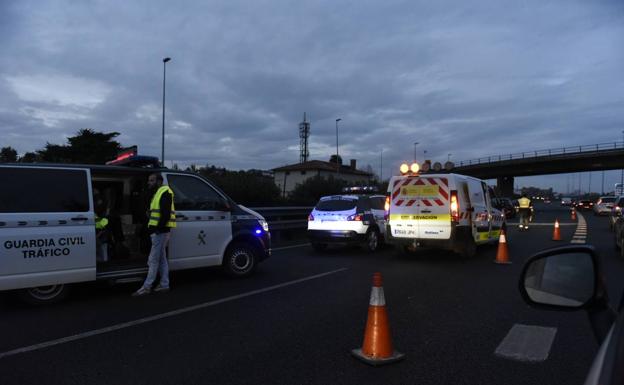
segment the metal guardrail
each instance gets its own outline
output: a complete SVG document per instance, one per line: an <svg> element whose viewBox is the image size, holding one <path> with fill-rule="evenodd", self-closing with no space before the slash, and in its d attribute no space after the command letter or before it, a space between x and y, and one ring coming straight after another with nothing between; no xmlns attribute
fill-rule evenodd
<svg viewBox="0 0 624 385"><path fill-rule="evenodd" d="M250 209L255 211L262 215L267 221L269 225L269 229L272 231L277 231L293 229L306 228L307 226L307 218L314 207L295 206L293 207L251 207Z"/></svg>
<svg viewBox="0 0 624 385"><path fill-rule="evenodd" d="M603 143L591 145L584 145L550 149L539 150L512 154L489 156L460 162L455 164L455 167L483 164L504 161L522 159L527 159L547 156L579 154L581 153L598 151L603 150L611 150L624 149L624 142L613 142L611 143Z"/></svg>

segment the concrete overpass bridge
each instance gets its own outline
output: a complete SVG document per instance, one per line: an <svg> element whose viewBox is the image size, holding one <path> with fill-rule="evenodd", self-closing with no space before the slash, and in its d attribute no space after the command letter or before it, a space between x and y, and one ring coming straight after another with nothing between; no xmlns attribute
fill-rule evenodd
<svg viewBox="0 0 624 385"><path fill-rule="evenodd" d="M452 171L462 174L469 175L482 179L497 179L497 185L504 196L512 196L514 186L514 177L556 174L605 170L624 169L624 142L613 142L597 144L541 150L513 154L490 156L456 163Z"/></svg>

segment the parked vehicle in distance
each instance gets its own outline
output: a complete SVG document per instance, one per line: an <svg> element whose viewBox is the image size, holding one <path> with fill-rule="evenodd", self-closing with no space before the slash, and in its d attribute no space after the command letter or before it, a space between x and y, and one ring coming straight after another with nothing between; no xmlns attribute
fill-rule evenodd
<svg viewBox="0 0 624 385"><path fill-rule="evenodd" d="M568 197L563 197L562 199L561 197L561 201L560 205L563 206L572 206L573 203L572 198Z"/></svg>
<svg viewBox="0 0 624 385"><path fill-rule="evenodd" d="M586 310L594 336L600 346L584 383L586 385L608 384L613 385L623 383L622 358L624 342L624 301L621 300L616 312L609 305L607 289L604 280L599 255L593 247L584 245L565 246L540 252L530 257L523 267L519 282L519 290L524 301L531 306L540 309L565 311Z"/></svg>
<svg viewBox="0 0 624 385"><path fill-rule="evenodd" d="M369 251L376 251L383 242L385 233L384 203L385 195L363 195L347 194L322 197L309 215L307 233L313 248L318 251L324 251L329 244L363 243Z"/></svg>
<svg viewBox="0 0 624 385"><path fill-rule="evenodd" d="M575 208L578 210L588 210L593 209L594 204L592 201L588 200L580 200L576 203L575 204Z"/></svg>
<svg viewBox="0 0 624 385"><path fill-rule="evenodd" d="M417 165L410 174L407 163L401 166L401 175L392 177L388 183L387 210L387 223L386 238L388 242L402 248L406 251L412 251L420 247L444 249L453 251L465 257L471 257L476 254L477 244L497 243L505 220L501 212L492 205L493 192L483 180L468 176L453 173L443 174L419 174Z"/></svg>
<svg viewBox="0 0 624 385"><path fill-rule="evenodd" d="M609 215L609 224L611 229L613 230L614 228L615 223L618 218L622 216L622 212L624 205L624 196L618 196L612 206L611 211Z"/></svg>
<svg viewBox="0 0 624 385"><path fill-rule="evenodd" d="M599 198L599 200L595 203L593 208L595 216L596 215L609 215L610 213L616 198L615 196L604 196Z"/></svg>
<svg viewBox="0 0 624 385"><path fill-rule="evenodd" d="M505 214L505 218L514 218L516 215L516 210L511 199L509 198L492 198L492 205L499 210Z"/></svg>
<svg viewBox="0 0 624 385"><path fill-rule="evenodd" d="M617 217L613 226L614 234L614 244L615 248L620 250L620 255L623 259L624 257L624 217L621 216Z"/></svg>

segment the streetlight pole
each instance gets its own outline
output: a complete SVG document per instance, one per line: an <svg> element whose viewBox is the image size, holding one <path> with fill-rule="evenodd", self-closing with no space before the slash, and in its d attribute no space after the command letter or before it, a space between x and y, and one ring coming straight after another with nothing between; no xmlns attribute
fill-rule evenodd
<svg viewBox="0 0 624 385"><path fill-rule="evenodd" d="M166 73L166 63L172 59L167 57L163 59L163 96L162 119L162 135L161 158L161 166L164 167L165 165L164 147L165 137L165 95Z"/></svg>
<svg viewBox="0 0 624 385"><path fill-rule="evenodd" d="M418 162L417 161L417 145L420 143L418 142L414 142L414 163Z"/></svg>
<svg viewBox="0 0 624 385"><path fill-rule="evenodd" d="M452 154L450 153L448 153L447 156L447 162L450 162L450 158Z"/></svg>
<svg viewBox="0 0 624 385"><path fill-rule="evenodd" d="M341 118L337 118L335 121L336 133L336 160L335 158L336 164L336 170L337 174L339 173L340 165L339 160L339 156L338 137L338 122L342 120Z"/></svg>
<svg viewBox="0 0 624 385"><path fill-rule="evenodd" d="M621 185L624 186L624 169L622 169L621 172ZM624 130L622 131L623 137L623 146L624 144Z"/></svg>

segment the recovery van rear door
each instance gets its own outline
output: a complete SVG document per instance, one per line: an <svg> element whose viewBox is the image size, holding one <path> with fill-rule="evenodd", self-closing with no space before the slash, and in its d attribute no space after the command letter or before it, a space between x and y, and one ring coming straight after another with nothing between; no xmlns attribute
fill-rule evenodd
<svg viewBox="0 0 624 385"><path fill-rule="evenodd" d="M449 239L451 235L451 221L449 208L450 196L448 178L435 176L413 176L395 182L391 196L392 207L397 214L393 217L391 212L391 221L398 220L400 225L397 229L403 228L409 234L414 233L413 237L421 239ZM400 236L393 228L393 236Z"/></svg>
<svg viewBox="0 0 624 385"><path fill-rule="evenodd" d="M17 167L3 164L0 168L0 179L4 182L0 192L0 290L6 290L94 280L96 275L95 240L95 228L90 177L90 170L86 169L47 167Z"/></svg>

